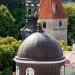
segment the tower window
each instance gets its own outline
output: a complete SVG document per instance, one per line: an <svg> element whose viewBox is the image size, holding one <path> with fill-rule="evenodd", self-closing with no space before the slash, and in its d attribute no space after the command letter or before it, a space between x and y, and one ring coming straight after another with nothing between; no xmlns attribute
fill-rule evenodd
<svg viewBox="0 0 75 75"><path fill-rule="evenodd" d="M59 26L62 26L62 21L59 21Z"/></svg>
<svg viewBox="0 0 75 75"><path fill-rule="evenodd" d="M28 15L31 15L31 9L28 9Z"/></svg>
<svg viewBox="0 0 75 75"><path fill-rule="evenodd" d="M43 28L46 28L46 22L43 22Z"/></svg>

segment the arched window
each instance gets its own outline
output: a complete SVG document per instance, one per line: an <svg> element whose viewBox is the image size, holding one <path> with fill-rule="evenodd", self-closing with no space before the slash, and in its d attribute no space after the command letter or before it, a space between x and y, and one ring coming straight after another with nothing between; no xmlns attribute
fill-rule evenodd
<svg viewBox="0 0 75 75"><path fill-rule="evenodd" d="M64 75L65 74L64 71L64 66L61 66L60 71L60 75Z"/></svg>
<svg viewBox="0 0 75 75"><path fill-rule="evenodd" d="M19 68L20 67L16 66L16 75L19 75Z"/></svg>
<svg viewBox="0 0 75 75"><path fill-rule="evenodd" d="M34 75L34 71L33 68L27 68L26 71L26 75Z"/></svg>

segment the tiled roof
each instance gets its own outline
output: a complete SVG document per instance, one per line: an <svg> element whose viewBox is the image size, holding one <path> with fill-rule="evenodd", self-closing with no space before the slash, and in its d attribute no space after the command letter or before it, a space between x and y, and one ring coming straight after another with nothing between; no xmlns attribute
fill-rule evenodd
<svg viewBox="0 0 75 75"><path fill-rule="evenodd" d="M55 19L55 18L59 18L62 19L68 17L66 15L63 7L60 0L40 0L40 4L39 4L39 11L38 11L38 14L40 19L51 19L54 18ZM53 6L53 3L56 4ZM54 10L55 12L52 11ZM52 9L54 9L52 10ZM54 7L55 7L55 8ZM55 10L56 10L56 11Z"/></svg>

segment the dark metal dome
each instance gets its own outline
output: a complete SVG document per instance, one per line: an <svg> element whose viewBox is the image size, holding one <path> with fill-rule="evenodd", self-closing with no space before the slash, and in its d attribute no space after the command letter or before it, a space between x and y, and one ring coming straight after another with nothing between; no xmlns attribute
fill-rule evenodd
<svg viewBox="0 0 75 75"><path fill-rule="evenodd" d="M47 37L49 36L44 33L41 33L37 32L35 33L34 33L25 39L19 48L17 55L18 60L19 59L20 59L24 60L22 59L28 60L43 61L54 61L64 59L62 50L61 49L57 42L54 38L55 37Z"/></svg>

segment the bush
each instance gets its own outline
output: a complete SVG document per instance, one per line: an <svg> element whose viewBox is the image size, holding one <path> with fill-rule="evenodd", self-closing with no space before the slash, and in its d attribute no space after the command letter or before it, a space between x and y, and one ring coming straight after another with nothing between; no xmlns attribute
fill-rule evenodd
<svg viewBox="0 0 75 75"><path fill-rule="evenodd" d="M21 43L21 41L17 41L15 38L11 37L7 36L9 37L1 38L0 39L0 59L2 66L2 70L3 70L8 67L12 67L12 65L13 59L17 52L18 48Z"/></svg>
<svg viewBox="0 0 75 75"><path fill-rule="evenodd" d="M70 45L75 42L75 3L66 3L68 4L64 4L65 10L68 15L68 44Z"/></svg>
<svg viewBox="0 0 75 75"><path fill-rule="evenodd" d="M64 40L58 41L59 43L59 44L64 51L72 51L72 47L66 44Z"/></svg>
<svg viewBox="0 0 75 75"><path fill-rule="evenodd" d="M15 19L11 14L7 7L3 5L1 5L0 8L0 36L4 37L9 36L14 36L16 39L19 34L18 33L17 26L15 24Z"/></svg>

